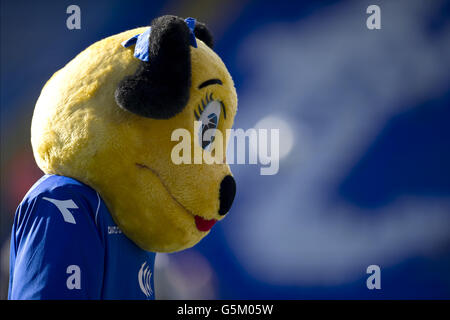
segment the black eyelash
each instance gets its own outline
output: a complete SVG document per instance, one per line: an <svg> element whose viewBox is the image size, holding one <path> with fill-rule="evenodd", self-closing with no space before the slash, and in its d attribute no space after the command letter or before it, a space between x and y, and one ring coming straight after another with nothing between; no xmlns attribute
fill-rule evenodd
<svg viewBox="0 0 450 320"><path fill-rule="evenodd" d="M225 120L226 118L226 111L224 103L221 101L220 100L220 104L221 104L224 116Z"/></svg>
<svg viewBox="0 0 450 320"><path fill-rule="evenodd" d="M198 120L199 120L204 110L208 104L210 102L214 100L213 97L213 93L210 93L208 96L208 93L206 93L204 99L201 100L201 105L200 103L197 107L198 113L194 108L194 115L197 121ZM221 105L224 114L224 118L226 118L226 111L224 103L221 101L219 101Z"/></svg>
<svg viewBox="0 0 450 320"><path fill-rule="evenodd" d="M206 104L204 100L202 100L201 103L201 111L203 112L208 102L207 100Z"/></svg>

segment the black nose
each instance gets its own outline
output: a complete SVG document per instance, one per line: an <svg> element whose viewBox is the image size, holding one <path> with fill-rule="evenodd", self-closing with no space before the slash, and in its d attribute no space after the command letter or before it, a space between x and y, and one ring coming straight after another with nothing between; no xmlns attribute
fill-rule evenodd
<svg viewBox="0 0 450 320"><path fill-rule="evenodd" d="M221 215L225 215L230 209L232 205L236 192L236 184L234 179L230 174L223 179L220 186L219 197L220 203L219 214Z"/></svg>

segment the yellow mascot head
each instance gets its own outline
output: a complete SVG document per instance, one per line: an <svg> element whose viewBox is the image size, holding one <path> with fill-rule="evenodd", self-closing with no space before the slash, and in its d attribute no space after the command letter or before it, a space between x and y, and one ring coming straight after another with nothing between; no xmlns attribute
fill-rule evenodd
<svg viewBox="0 0 450 320"><path fill-rule="evenodd" d="M137 28L104 39L90 46L52 76L44 87L35 107L32 123L31 137L34 155L39 166L45 173L73 177L98 191L121 230L140 247L148 251L171 252L191 247L200 241L209 231L215 222L223 218L230 208L235 195L236 185L225 159L227 138L218 139L218 133L231 129L237 109L237 96L233 81L223 62L212 49L212 37L205 25L192 19L184 20L175 16L164 16L154 20L150 27ZM195 161L199 155L213 157L213 162ZM182 137L185 147L178 149ZM213 132L205 141L204 134ZM188 137L176 133L189 133Z"/></svg>

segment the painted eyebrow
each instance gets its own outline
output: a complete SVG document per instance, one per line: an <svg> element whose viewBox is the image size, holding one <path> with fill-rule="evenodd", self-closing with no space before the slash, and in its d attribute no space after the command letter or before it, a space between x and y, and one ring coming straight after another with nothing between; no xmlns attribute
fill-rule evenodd
<svg viewBox="0 0 450 320"><path fill-rule="evenodd" d="M207 86L217 84L221 85L223 84L221 80L219 79L211 79L207 80L202 83L198 86L198 89L201 89Z"/></svg>

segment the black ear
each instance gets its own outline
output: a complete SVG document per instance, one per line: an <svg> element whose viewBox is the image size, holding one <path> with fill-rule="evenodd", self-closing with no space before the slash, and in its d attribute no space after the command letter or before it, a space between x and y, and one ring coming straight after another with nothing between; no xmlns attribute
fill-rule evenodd
<svg viewBox="0 0 450 320"><path fill-rule="evenodd" d="M184 20L175 16L166 15L152 20L149 44L149 62L142 61L135 74L124 78L119 84L115 92L115 99L120 107L141 116L158 119L167 119L172 117L183 110L189 99L189 92L191 83L190 31Z"/></svg>
<svg viewBox="0 0 450 320"><path fill-rule="evenodd" d="M214 44L212 35L205 24L197 21L194 30L195 37L203 41L206 45L212 49L213 49Z"/></svg>

